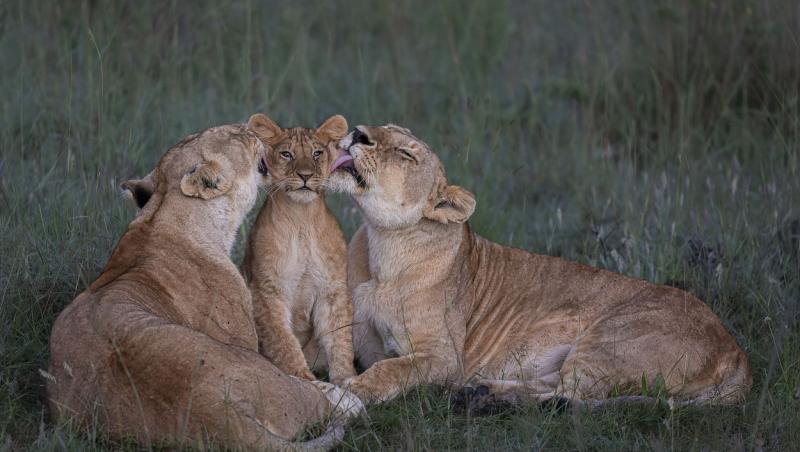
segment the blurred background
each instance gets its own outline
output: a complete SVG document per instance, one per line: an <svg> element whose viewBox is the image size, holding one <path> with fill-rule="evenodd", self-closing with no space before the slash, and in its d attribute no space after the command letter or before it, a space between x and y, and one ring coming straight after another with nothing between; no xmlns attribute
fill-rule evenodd
<svg viewBox="0 0 800 452"><path fill-rule="evenodd" d="M431 387L371 411L370 419L352 428L342 448L477 449L789 449L800 442L800 218L799 117L800 67L800 4L793 0L551 1L228 1L6 1L0 2L0 332L0 448L100 449L136 446L108 443L96 431L85 434L48 423L40 368L46 367L48 334L56 314L97 276L135 209L119 197L119 182L148 173L162 153L189 133L223 123L244 122L253 112L263 112L284 126L315 126L331 114L343 114L352 125L393 122L409 128L442 156L450 180L473 191L479 200L472 227L487 238L542 253L560 256L691 291L710 305L749 354L756 385L744 408L670 410L664 406L610 410L599 414L559 414L540 407L526 407L476 419L452 413L445 392ZM327 198L348 235L359 225L360 215L348 198L332 194ZM241 259L241 242L233 258Z"/></svg>

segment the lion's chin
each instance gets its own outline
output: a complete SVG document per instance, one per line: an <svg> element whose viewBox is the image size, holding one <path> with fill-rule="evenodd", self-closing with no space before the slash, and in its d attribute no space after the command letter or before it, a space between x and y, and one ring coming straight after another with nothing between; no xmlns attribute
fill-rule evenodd
<svg viewBox="0 0 800 452"><path fill-rule="evenodd" d="M301 189L297 190L293 190L288 192L288 196L292 201L300 203L308 203L314 200L318 197L318 194L314 191L306 189Z"/></svg>
<svg viewBox="0 0 800 452"><path fill-rule="evenodd" d="M364 190L360 190L358 183L352 175L346 171L342 170L337 170L330 174L327 183L327 187L331 190L336 192L350 194L352 195L361 193Z"/></svg>

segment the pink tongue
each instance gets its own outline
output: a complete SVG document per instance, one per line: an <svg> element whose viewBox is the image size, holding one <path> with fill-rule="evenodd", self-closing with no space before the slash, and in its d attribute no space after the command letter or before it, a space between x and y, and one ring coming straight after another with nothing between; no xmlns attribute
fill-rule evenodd
<svg viewBox="0 0 800 452"><path fill-rule="evenodd" d="M345 166L348 162L352 162L353 158L350 154L345 151L340 151L343 153L336 158L336 159L332 164L330 168L330 172L332 172L341 166Z"/></svg>

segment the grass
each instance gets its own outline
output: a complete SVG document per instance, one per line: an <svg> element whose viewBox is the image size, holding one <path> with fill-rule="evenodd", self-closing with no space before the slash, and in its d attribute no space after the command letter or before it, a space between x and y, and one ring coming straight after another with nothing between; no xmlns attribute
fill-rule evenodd
<svg viewBox="0 0 800 452"><path fill-rule="evenodd" d="M798 5L793 0L561 2L486 1L306 2L55 2L10 0L0 3L0 93L0 322L0 448L104 449L136 446L106 442L98 432L83 433L49 423L44 403L43 381L37 370L46 366L48 332L57 313L95 278L134 211L117 197L119 181L146 174L169 146L191 132L216 124L242 121L259 110L285 124L315 124L334 112L344 114L353 125L394 122L408 127L440 153L452 181L473 190L479 200L472 226L489 239L684 288L705 299L749 354L755 385L745 405L737 408L617 408L595 413L559 413L533 406L475 419L452 412L446 391L426 387L370 411L370 418L351 428L341 449L570 449L784 450L800 444L800 148ZM348 235L356 229L360 217L348 199L331 195L330 202Z"/></svg>

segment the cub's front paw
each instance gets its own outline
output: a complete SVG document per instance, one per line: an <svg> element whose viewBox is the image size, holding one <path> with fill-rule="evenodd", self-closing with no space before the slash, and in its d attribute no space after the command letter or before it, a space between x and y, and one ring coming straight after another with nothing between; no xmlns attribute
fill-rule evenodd
<svg viewBox="0 0 800 452"><path fill-rule="evenodd" d="M357 377L357 375L353 375L355 376L352 376L345 378L343 384L344 386L348 386L352 384Z"/></svg>
<svg viewBox="0 0 800 452"><path fill-rule="evenodd" d="M344 387L346 387L349 381L357 375L354 369L349 369L345 371L341 371L337 373L332 373L329 377L329 381L333 384Z"/></svg>
<svg viewBox="0 0 800 452"><path fill-rule="evenodd" d="M319 390L323 392L333 407L335 412L348 418L356 416L365 412L364 404L357 395L348 390L326 382L318 381L311 381Z"/></svg>
<svg viewBox="0 0 800 452"><path fill-rule="evenodd" d="M316 381L317 379L313 373L308 369L304 369L300 369L288 370L284 371L290 376L303 380Z"/></svg>

